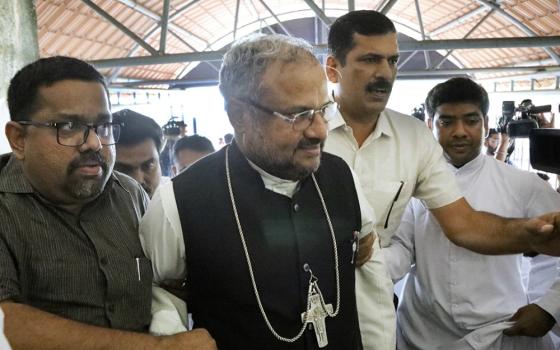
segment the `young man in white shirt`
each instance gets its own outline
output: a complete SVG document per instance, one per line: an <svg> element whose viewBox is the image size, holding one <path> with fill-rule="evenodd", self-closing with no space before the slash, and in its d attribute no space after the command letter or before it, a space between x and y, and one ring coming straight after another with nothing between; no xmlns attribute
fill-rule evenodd
<svg viewBox="0 0 560 350"><path fill-rule="evenodd" d="M520 270L521 255L486 256L478 254L455 245L446 238L441 227L424 202L414 199L407 208L400 226L390 245L383 252L392 278L396 281L410 272L398 310L398 349L463 349L480 348L496 350L531 349L553 349L550 338L543 338L560 317L560 280L540 298L527 306L528 297L524 287ZM525 218L560 209L560 195L534 174L518 170L481 153L481 148L488 129L487 113L489 104L487 92L469 78L454 78L433 88L426 99L428 117L427 122L443 149L463 195L474 208L505 217ZM557 274L549 278L558 279Z"/></svg>

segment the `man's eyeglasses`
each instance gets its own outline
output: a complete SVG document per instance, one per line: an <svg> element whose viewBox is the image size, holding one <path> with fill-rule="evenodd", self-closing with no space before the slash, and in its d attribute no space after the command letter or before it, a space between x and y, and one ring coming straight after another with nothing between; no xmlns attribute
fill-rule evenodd
<svg viewBox="0 0 560 350"><path fill-rule="evenodd" d="M320 114L323 119L328 122L332 119L336 112L336 103L330 101L326 103L318 109L312 109L292 114L286 114L278 112L263 106L247 98L239 98L239 100L262 111L280 118L291 124L295 131L302 131L308 128L313 122L315 115Z"/></svg>
<svg viewBox="0 0 560 350"><path fill-rule="evenodd" d="M107 122L95 125L71 121L55 122L49 122L43 123L31 121L19 121L18 123L22 125L28 125L38 127L46 127L56 129L57 135L57 142L61 145L74 147L83 145L87 140L90 130L93 128L102 145L113 145L118 142L122 125L118 123Z"/></svg>

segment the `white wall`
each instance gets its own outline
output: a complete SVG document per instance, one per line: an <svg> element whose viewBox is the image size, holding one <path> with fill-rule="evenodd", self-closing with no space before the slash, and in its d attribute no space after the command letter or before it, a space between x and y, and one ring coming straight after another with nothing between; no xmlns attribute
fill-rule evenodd
<svg viewBox="0 0 560 350"><path fill-rule="evenodd" d="M5 123L9 120L9 115L7 105L4 98L4 100L0 101L0 123L1 127L0 134L0 154L2 154L7 153L11 151L8 143L4 133L4 127Z"/></svg>

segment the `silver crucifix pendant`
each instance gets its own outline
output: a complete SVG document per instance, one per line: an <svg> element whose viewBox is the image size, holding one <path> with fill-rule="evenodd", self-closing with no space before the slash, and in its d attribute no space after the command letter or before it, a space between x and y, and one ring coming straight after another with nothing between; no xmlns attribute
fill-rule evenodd
<svg viewBox="0 0 560 350"><path fill-rule="evenodd" d="M319 294L313 289L315 282L310 287L310 292L308 295L309 310L301 314L303 323L311 323L315 332L319 348L327 347L328 343L327 332L325 322L325 318L329 315L327 314L333 312L332 304L326 304L324 308Z"/></svg>

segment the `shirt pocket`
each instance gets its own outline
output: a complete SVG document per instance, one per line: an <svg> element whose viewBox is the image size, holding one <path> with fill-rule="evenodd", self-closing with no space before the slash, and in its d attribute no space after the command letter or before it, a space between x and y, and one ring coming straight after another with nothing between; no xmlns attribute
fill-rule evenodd
<svg viewBox="0 0 560 350"><path fill-rule="evenodd" d="M401 217L407 204L412 192L408 185L408 181L377 181L369 188L364 191L372 207L374 208L376 216L376 232L380 238L380 244L383 247L388 245L391 237L396 230L400 222Z"/></svg>

